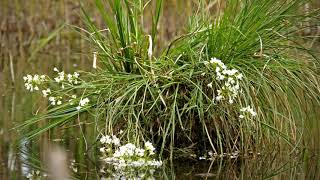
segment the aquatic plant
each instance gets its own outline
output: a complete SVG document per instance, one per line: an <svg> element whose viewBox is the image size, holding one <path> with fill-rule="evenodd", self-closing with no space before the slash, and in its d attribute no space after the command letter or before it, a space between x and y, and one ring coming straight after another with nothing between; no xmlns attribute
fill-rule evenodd
<svg viewBox="0 0 320 180"><path fill-rule="evenodd" d="M301 27L299 22L307 18L318 18L317 11L306 14L298 14L298 9L303 2L298 0L283 1L271 0L256 0L250 1L232 0L227 2L222 14L214 18L207 10L198 11L191 20L186 34L174 40L162 51L155 48L157 37L157 26L160 16L162 1L157 1L150 34L143 29L143 17L145 9L148 5L141 1L117 0L107 3L113 14L108 14L105 10L106 4L100 0L96 0L97 8L105 22L106 29L97 27L84 9L84 18L88 28L85 32L93 49L93 72L82 72L79 80L79 74L66 74L55 69L59 76L52 79L46 76L44 88L39 87L42 82L30 75L25 78L27 88L42 92L45 97L49 96L50 105L46 114L28 120L19 127L25 130L42 120L47 121L47 125L26 133L27 137L31 138L52 128L70 122L83 113L90 114L96 125L97 133L110 134L119 129L123 129L123 136L127 141L137 145L142 141L151 141L155 143L160 155L168 152L172 159L174 151L181 152L191 149L201 156L207 148L215 153L255 150L270 142L285 142L292 148L296 148L300 142L304 122L311 118L313 104L319 106L319 77L318 72L319 62L313 51L302 46L304 38L296 33Z"/></svg>

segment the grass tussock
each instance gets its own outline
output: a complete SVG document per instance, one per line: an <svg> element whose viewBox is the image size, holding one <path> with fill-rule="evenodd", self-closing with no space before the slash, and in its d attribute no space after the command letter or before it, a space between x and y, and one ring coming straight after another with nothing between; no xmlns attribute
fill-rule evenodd
<svg viewBox="0 0 320 180"><path fill-rule="evenodd" d="M62 97L69 97L73 94L79 94L75 101L80 103L86 97L91 101L82 108L77 108L78 104L63 103L57 106L49 106L47 113L26 121L21 127L25 129L41 121L47 121L46 125L27 133L26 137L33 137L52 128L70 122L81 114L88 113L96 125L97 131L106 134L116 134L123 129L121 137L131 142L151 141L157 145L160 154L167 153L173 158L173 152L196 151L199 156L207 150L211 150L215 153L256 150L271 142L279 141L279 145L289 145L293 150L302 144L301 139L305 122L311 120L314 106L319 106L319 61L315 52L302 46L308 39L299 33L302 21L319 20L319 10L301 14L299 10L304 2L297 0L284 1L272 0L257 0L249 1L233 0L226 2L225 8L214 17L206 8L199 8L190 19L189 23L185 27L185 34L175 39L163 50L156 48L158 26L164 1L156 1L145 4L141 1L120 0L108 1L96 0L96 5L105 23L105 27L98 27L84 8L84 20L87 26L87 39L93 49L98 67L90 72L82 72L80 84L66 84L63 89L59 88L53 93ZM218 80L218 64L210 62L214 58L220 59L228 70L235 70L244 77L234 82L241 88L237 95L231 97L230 92L224 89L226 80ZM145 11L152 11L153 16L150 31L146 32L143 27ZM257 115L251 116L242 108L251 106ZM46 87L57 82L48 79ZM235 78L235 74L229 75L225 74L225 78ZM207 5L202 0L198 7ZM221 94L225 96L221 100L216 98Z"/></svg>

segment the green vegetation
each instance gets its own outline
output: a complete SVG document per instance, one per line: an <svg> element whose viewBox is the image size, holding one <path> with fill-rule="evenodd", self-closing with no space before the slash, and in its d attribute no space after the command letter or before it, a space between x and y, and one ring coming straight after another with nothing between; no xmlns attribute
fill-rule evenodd
<svg viewBox="0 0 320 180"><path fill-rule="evenodd" d="M68 75L56 69L58 76L54 79L47 76L26 78L28 90L39 85L39 91L51 88L48 96L50 104L47 112L24 122L20 127L26 131L25 137L31 138L55 127L78 120L87 114L95 124L97 140L101 134L116 134L122 129L121 138L133 143L150 141L157 145L160 155L166 153L173 159L175 152L196 152L198 156L210 150L218 154L237 151L245 152L261 148L270 143L283 147L288 145L291 150L300 147L305 123L315 117L315 107L319 107L319 61L315 52L302 45L308 39L298 32L302 27L301 22L308 20L319 20L319 11L299 14L299 8L305 3L300 0L281 1L277 0L229 0L221 13L214 16L208 12L205 1L200 1L199 8L186 26L185 34L175 39L164 49L156 48L158 26L161 15L162 1L146 4L142 1L117 0L108 2L96 0L96 5L105 23L104 27L98 27L83 8L87 39L94 50L98 67L90 72L81 72L80 77L75 73ZM237 95L231 96L231 91L223 89L227 80L219 80L218 67L223 71L223 66L229 71L238 70L237 74L223 73L227 79L242 74L244 78L238 78L235 82L241 89ZM144 12L154 7L150 33L144 30ZM46 124L29 132L29 127L45 120ZM249 109L250 114L241 114L246 106L251 106L256 113ZM224 98L218 99L220 89ZM52 97L56 98L53 103Z"/></svg>

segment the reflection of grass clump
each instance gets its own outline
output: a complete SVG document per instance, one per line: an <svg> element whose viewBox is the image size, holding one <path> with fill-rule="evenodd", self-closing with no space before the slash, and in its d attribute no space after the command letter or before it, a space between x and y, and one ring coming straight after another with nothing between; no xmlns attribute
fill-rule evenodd
<svg viewBox="0 0 320 180"><path fill-rule="evenodd" d="M96 0L97 7L108 28L98 28L85 12L85 21L88 27L88 38L96 52L95 59L99 67L92 72L82 73L79 84L73 83L78 77L70 76L71 83L59 84L65 86L54 92L50 91L45 93L60 93L60 97L67 97L75 104L66 103L50 108L46 114L27 121L21 126L26 127L44 119L52 119L48 124L27 134L30 137L67 122L80 113L88 112L95 117L98 127L103 127L106 134L113 134L114 129L124 129L123 136L139 145L140 140L149 139L158 146L161 155L168 148L172 158L173 150L197 150L199 154L205 149L209 149L216 153L243 151L256 148L278 137L292 146L299 141L304 121L312 119L310 107L319 102L318 75L316 71L318 63L312 51L304 48L297 43L305 37L298 37L298 22L316 17L317 12L299 15L297 10L302 4L300 0L281 1L275 0L260 0L246 1L234 0L228 1L222 15L213 19L206 10L199 11L191 18L187 34L176 39L163 51L158 51L154 45L157 39L157 26L163 1L156 1L155 9L150 35L142 30L143 12L149 7L140 1L116 0L108 4L112 10L112 14L106 13L103 2ZM72 98L76 92L81 99ZM57 81L48 83L57 86Z"/></svg>

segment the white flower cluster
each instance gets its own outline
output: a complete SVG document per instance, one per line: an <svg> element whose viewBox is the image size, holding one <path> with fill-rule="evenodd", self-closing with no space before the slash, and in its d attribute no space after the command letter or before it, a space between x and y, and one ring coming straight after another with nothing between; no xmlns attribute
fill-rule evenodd
<svg viewBox="0 0 320 180"><path fill-rule="evenodd" d="M214 98L218 101L219 101L226 99L228 99L229 104L233 104L236 98L241 90L239 84L239 80L242 80L243 76L237 69L228 69L226 65L220 60L216 58L211 58L210 62L206 61L203 63L206 65L212 64L216 74L216 80L221 83L221 88L217 90L217 96ZM210 88L214 87L212 82L206 85L209 87Z"/></svg>
<svg viewBox="0 0 320 180"><path fill-rule="evenodd" d="M29 75L24 76L23 79L25 84L24 84L27 90L31 91L29 92L38 91L39 89L39 85L41 85L45 80L46 82L46 77L45 75L41 75L35 74L34 76L27 74Z"/></svg>
<svg viewBox="0 0 320 180"><path fill-rule="evenodd" d="M74 72L73 74L65 74L64 71L62 71L60 72L55 66L54 71L58 73L58 76L54 78L55 82L63 84L61 86L62 89L64 89L64 83L67 82L73 85L74 83L74 85L79 84L79 79L78 79L80 75L78 72Z"/></svg>
<svg viewBox="0 0 320 180"><path fill-rule="evenodd" d="M246 117L246 114L248 114L253 117L254 117L258 114L253 110L254 109L249 106L246 107L242 108L241 107L240 112L241 113L239 117L241 119L242 119Z"/></svg>
<svg viewBox="0 0 320 180"><path fill-rule="evenodd" d="M83 98L85 99L81 99L79 102L79 104L76 108L78 111L83 107L87 105L88 105L89 101L90 102L88 98Z"/></svg>
<svg viewBox="0 0 320 180"><path fill-rule="evenodd" d="M65 88L66 85L71 87L75 85L79 84L84 81L79 79L80 75L77 71L72 74L67 74L63 71L60 72L56 67L52 70L56 72L57 72L58 76L52 79L49 77L45 75L39 75L37 74L33 75L29 75L29 74L23 77L25 84L26 89L32 92L35 91L40 91L42 94L42 96L48 99L50 105L53 106L57 105L61 105L65 102L69 102L70 105L79 104L76 108L78 111L89 104L89 98L85 98L78 100L76 95L69 94L70 90L68 89L64 91L60 90ZM58 89L61 87L61 89L57 91L57 86L49 86L52 84L58 84ZM64 100L65 98L66 97L69 99Z"/></svg>
<svg viewBox="0 0 320 180"><path fill-rule="evenodd" d="M37 170L37 171L34 170L32 171L26 175L26 178L30 180L39 180L43 179L48 176L46 173L41 174L41 172Z"/></svg>
<svg viewBox="0 0 320 180"><path fill-rule="evenodd" d="M126 167L159 167L162 165L162 161L158 161L154 159L150 157L155 154L155 149L151 142L146 142L144 148L140 148L135 145L131 143L127 143L127 144L121 146L120 141L120 139L113 135L111 136L106 135L101 137L100 141L103 146L100 148L100 152L103 153L103 158L106 163L112 165L117 169L122 169Z"/></svg>

